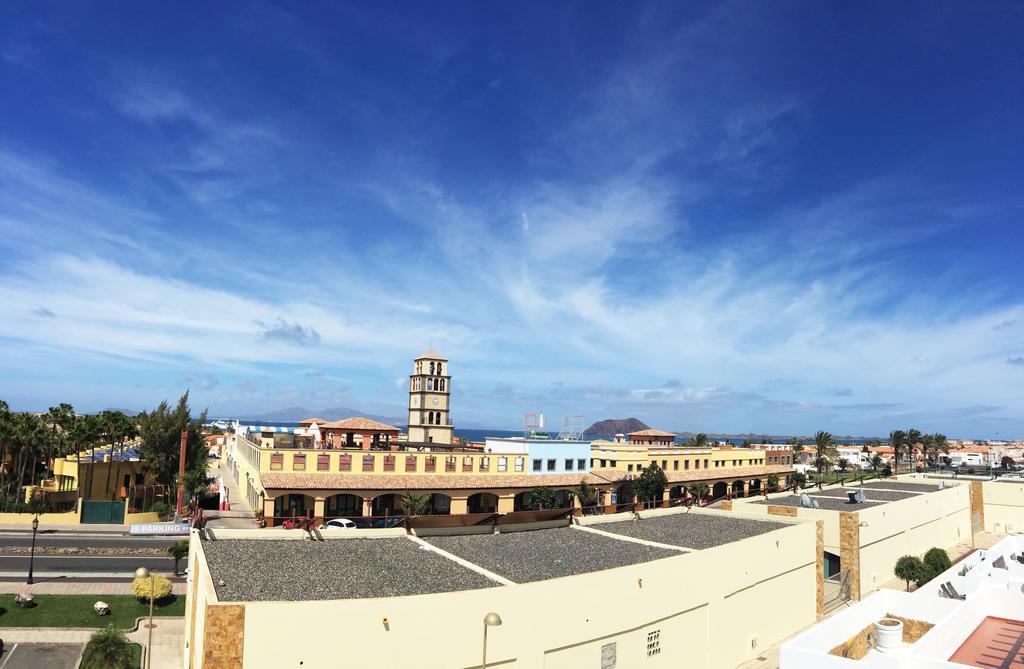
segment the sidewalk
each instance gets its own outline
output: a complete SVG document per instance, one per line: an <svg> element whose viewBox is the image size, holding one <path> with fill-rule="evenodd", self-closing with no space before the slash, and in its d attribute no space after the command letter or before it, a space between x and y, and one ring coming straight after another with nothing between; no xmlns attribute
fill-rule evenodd
<svg viewBox="0 0 1024 669"><path fill-rule="evenodd" d="M152 669L179 669L182 664L184 648L184 629L185 625L183 617L159 617L154 619L153 638L153 653L151 663ZM16 644L85 644L98 629L78 628L0 628L5 646L8 650ZM139 621L136 630L127 632L126 636L131 642L140 644L146 650L150 632L145 626L148 620L144 618Z"/></svg>
<svg viewBox="0 0 1024 669"><path fill-rule="evenodd" d="M0 582L0 594L19 594L25 592L30 592L34 595L133 595L131 581L113 582L79 582L63 580L49 582L37 582L32 585L28 585L23 582ZM182 580L172 580L172 593L182 596L186 594L186 582Z"/></svg>
<svg viewBox="0 0 1024 669"><path fill-rule="evenodd" d="M229 470L219 464L209 469L208 475L221 477L230 506L230 511L211 511L206 514L209 518L206 526L215 529L219 528L230 529L250 529L254 527L255 514L249 505L246 497L242 490L234 480Z"/></svg>

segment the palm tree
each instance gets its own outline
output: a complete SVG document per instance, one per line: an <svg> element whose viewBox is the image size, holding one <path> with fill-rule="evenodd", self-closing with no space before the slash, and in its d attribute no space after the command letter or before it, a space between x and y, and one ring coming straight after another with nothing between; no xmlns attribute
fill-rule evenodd
<svg viewBox="0 0 1024 669"><path fill-rule="evenodd" d="M827 472L829 461L825 456L821 455L816 455L814 462L814 467L818 470L819 476L822 474Z"/></svg>
<svg viewBox="0 0 1024 669"><path fill-rule="evenodd" d="M912 470L916 462L915 451L922 443L923 434L915 428L911 428L907 430L905 437L905 443Z"/></svg>
<svg viewBox="0 0 1024 669"><path fill-rule="evenodd" d="M595 489L583 480L582 479L576 490L576 496L579 500L581 507L585 509L596 505L598 500L598 495Z"/></svg>
<svg viewBox="0 0 1024 669"><path fill-rule="evenodd" d="M939 454L948 455L950 448L946 435L940 433L936 433L932 435L932 447L935 455L938 456Z"/></svg>
<svg viewBox="0 0 1024 669"><path fill-rule="evenodd" d="M67 403L62 403L55 407L50 407L45 417L46 422L51 431L50 449L48 466L52 471L54 458L64 456L68 439L68 433L74 420L75 413L73 407Z"/></svg>
<svg viewBox="0 0 1024 669"><path fill-rule="evenodd" d="M697 433L687 442L687 446L695 448L706 448L708 444L708 439L706 433Z"/></svg>
<svg viewBox="0 0 1024 669"><path fill-rule="evenodd" d="M698 500L706 498L709 495L710 489L706 482L698 482L693 484L690 488L692 495Z"/></svg>
<svg viewBox="0 0 1024 669"><path fill-rule="evenodd" d="M849 466L849 461L845 458L840 458L837 460L836 467L840 473L845 473Z"/></svg>
<svg viewBox="0 0 1024 669"><path fill-rule="evenodd" d="M80 665L80 669L130 669L133 665L132 652L124 632L111 626L106 629L95 632L84 648Z"/></svg>
<svg viewBox="0 0 1024 669"><path fill-rule="evenodd" d="M833 441L833 437L829 432L823 431L818 431L815 435L814 440L817 451L817 458L825 458L827 462L832 462L836 459L838 454L837 449Z"/></svg>
<svg viewBox="0 0 1024 669"><path fill-rule="evenodd" d="M890 445L893 449L893 456L897 469L898 467L902 453L906 445L906 433L902 430L895 430L890 433L889 439Z"/></svg>
<svg viewBox="0 0 1024 669"><path fill-rule="evenodd" d="M421 515L427 511L430 505L431 496L428 494L416 494L408 489L402 497L402 503L403 513L407 516L414 516Z"/></svg>
<svg viewBox="0 0 1024 669"><path fill-rule="evenodd" d="M884 462L882 456L876 452L871 456L870 461L870 465L872 469L875 473L884 466Z"/></svg>

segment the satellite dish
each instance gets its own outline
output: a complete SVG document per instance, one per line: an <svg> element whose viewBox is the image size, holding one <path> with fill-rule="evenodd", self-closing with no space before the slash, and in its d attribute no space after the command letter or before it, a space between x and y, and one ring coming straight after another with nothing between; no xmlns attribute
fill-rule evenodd
<svg viewBox="0 0 1024 669"><path fill-rule="evenodd" d="M819 508L819 504L818 504L817 500L813 500L812 503L812 508L817 509Z"/></svg>
<svg viewBox="0 0 1024 669"><path fill-rule="evenodd" d="M944 490L945 486L945 482L943 481L939 481L938 488L940 490Z"/></svg>
<svg viewBox="0 0 1024 669"><path fill-rule="evenodd" d="M807 508L812 508L812 501L809 496L805 493L801 493L800 498L800 506Z"/></svg>
<svg viewBox="0 0 1024 669"><path fill-rule="evenodd" d="M855 502L863 504L866 500L863 490L857 490L855 494Z"/></svg>

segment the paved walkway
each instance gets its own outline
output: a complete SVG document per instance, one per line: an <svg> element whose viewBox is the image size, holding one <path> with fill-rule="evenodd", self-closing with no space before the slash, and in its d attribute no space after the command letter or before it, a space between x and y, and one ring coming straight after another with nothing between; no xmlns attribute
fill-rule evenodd
<svg viewBox="0 0 1024 669"><path fill-rule="evenodd" d="M154 619L155 626L153 630L153 653L151 663L152 669L180 669L183 663L185 618L181 617L163 617ZM128 633L129 640L140 644L147 649L149 631L145 626L145 620L136 631Z"/></svg>
<svg viewBox="0 0 1024 669"><path fill-rule="evenodd" d="M211 511L206 513L210 518L206 526L211 528L240 529L253 529L255 516L242 489L234 480L229 469L219 463L209 468L208 475L222 477L231 509L227 511Z"/></svg>
<svg viewBox="0 0 1024 669"><path fill-rule="evenodd" d="M131 581L109 582L90 582L61 580L49 582L37 582L32 585L28 585L23 582L0 582L0 594L17 594L30 591L33 595L133 595ZM183 596L186 592L186 582L182 579L172 580L172 593Z"/></svg>

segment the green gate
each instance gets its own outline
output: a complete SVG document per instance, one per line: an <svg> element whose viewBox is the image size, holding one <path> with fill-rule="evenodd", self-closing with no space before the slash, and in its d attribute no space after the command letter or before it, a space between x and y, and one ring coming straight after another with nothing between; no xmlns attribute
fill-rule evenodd
<svg viewBox="0 0 1024 669"><path fill-rule="evenodd" d="M123 501L98 501L82 500L81 524L124 524L125 503Z"/></svg>

